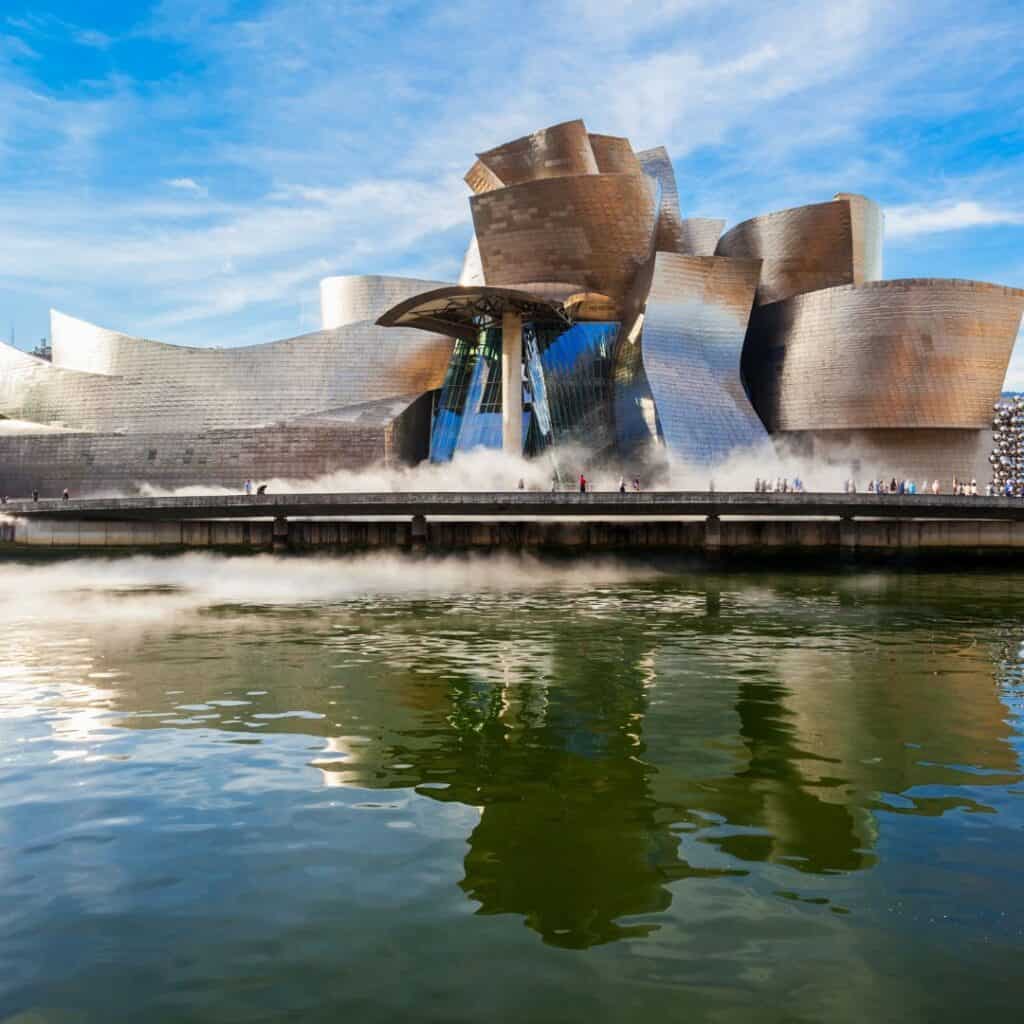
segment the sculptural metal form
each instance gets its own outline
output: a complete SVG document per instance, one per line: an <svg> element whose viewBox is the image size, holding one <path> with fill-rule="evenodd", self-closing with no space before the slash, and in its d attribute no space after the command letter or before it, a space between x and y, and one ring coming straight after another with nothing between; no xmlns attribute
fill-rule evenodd
<svg viewBox="0 0 1024 1024"><path fill-rule="evenodd" d="M876 203L849 192L828 201L754 217L723 233L721 220L682 217L672 160L662 146L636 152L623 136L592 134L579 119L482 151L466 175L474 231L458 284L378 276L332 277L321 283L323 328L301 337L241 348L193 349L133 338L54 313L52 364L0 344L0 416L20 421L16 432L0 424L0 488L12 493L64 487L131 490L143 481L158 485L231 484L247 476L311 477L380 460L444 459L477 443L536 454L575 440L620 460L670 456L709 466L770 441L866 473L981 476L993 403L997 400L1024 308L1024 291L965 281L882 281L883 215ZM521 339L505 351L503 328Z"/></svg>

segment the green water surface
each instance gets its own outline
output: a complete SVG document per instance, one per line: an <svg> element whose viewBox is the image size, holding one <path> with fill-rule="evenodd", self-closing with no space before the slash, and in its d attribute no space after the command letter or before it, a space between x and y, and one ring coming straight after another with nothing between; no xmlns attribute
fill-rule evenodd
<svg viewBox="0 0 1024 1024"><path fill-rule="evenodd" d="M570 1021L1014 1021L1024 1019L1024 787L1021 782L1024 604L1020 575L991 573L699 573L668 567L457 563L192 558L2 566L0 571L0 1021Z"/></svg>

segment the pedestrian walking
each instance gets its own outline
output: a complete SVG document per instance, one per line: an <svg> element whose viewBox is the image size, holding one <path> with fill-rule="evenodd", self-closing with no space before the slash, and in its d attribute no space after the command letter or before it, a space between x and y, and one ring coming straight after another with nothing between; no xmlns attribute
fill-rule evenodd
<svg viewBox="0 0 1024 1024"><path fill-rule="evenodd" d="M579 477L579 493L586 493L587 487L587 482L585 476L581 473Z"/></svg>
<svg viewBox="0 0 1024 1024"><path fill-rule="evenodd" d="M251 479L246 479L243 486L244 492L246 496L250 496L252 492L253 485Z"/></svg>
<svg viewBox="0 0 1024 1024"><path fill-rule="evenodd" d="M620 476L619 487L619 494L626 494L626 484L624 478Z"/></svg>
<svg viewBox="0 0 1024 1024"><path fill-rule="evenodd" d="M69 494L69 490L65 487L62 492L62 500L68 501L70 496Z"/></svg>

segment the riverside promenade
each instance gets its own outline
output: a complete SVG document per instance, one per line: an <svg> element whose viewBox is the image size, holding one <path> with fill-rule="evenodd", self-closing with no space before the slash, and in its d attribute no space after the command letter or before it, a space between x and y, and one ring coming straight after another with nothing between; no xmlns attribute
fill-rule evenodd
<svg viewBox="0 0 1024 1024"><path fill-rule="evenodd" d="M727 552L768 553L789 550L849 555L861 552L1024 554L1024 500L1006 497L813 493L764 494L752 492L511 492L419 492L243 495L17 500L0 507L0 541L6 546L146 548L235 547L283 551L328 548L355 550L401 549L447 551L491 549L597 551L628 550L668 550L700 552L714 556Z"/></svg>
<svg viewBox="0 0 1024 1024"><path fill-rule="evenodd" d="M608 516L633 518L733 516L752 517L919 518L965 520L986 519L1024 521L1024 498L940 495L892 495L825 493L779 493L682 491L616 492L512 492L413 492L241 495L19 500L0 506L0 513L13 517L93 521L151 521L340 517L480 517L499 520L510 516L588 518Z"/></svg>

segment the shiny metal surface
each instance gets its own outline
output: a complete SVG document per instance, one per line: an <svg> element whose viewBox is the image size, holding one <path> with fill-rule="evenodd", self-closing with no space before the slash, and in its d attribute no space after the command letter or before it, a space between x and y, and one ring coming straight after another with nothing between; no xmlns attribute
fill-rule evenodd
<svg viewBox="0 0 1024 1024"><path fill-rule="evenodd" d="M452 283L432 280L380 275L347 275L324 278L320 284L321 312L321 329L331 329L362 321L375 321L380 315L400 301L413 295ZM73 354L62 352L60 357ZM59 358L55 352L55 362Z"/></svg>
<svg viewBox="0 0 1024 1024"><path fill-rule="evenodd" d="M756 301L760 304L775 302L791 296L836 286L855 283L853 228L850 202L833 201L765 214L738 224L725 233L718 242L716 254L727 257L761 259L763 263Z"/></svg>
<svg viewBox="0 0 1024 1024"><path fill-rule="evenodd" d="M479 163L485 167L506 187L530 181L574 175L594 175L598 173L598 166L583 120L575 120L552 126L481 153L477 154Z"/></svg>
<svg viewBox="0 0 1024 1024"><path fill-rule="evenodd" d="M754 405L771 432L867 428L983 428L989 425L993 403L999 395L1024 308L1024 291L967 280L910 279L874 282L813 292L754 309L743 355L743 374Z"/></svg>
<svg viewBox="0 0 1024 1024"><path fill-rule="evenodd" d="M749 447L767 439L767 434L741 387L739 369L744 337L761 266L757 260L735 260L718 257L699 257L658 252L647 303L641 343L643 363L657 409L662 439L672 453L689 461L714 464L738 448Z"/></svg>
<svg viewBox="0 0 1024 1024"><path fill-rule="evenodd" d="M636 153L645 174L654 179L661 186L661 202L657 230L656 245L657 251L674 252L685 252L678 188L672 163L667 151L664 147L657 147Z"/></svg>
<svg viewBox="0 0 1024 1024"><path fill-rule="evenodd" d="M706 218L684 218L680 225L680 252L687 255L702 256L711 256L715 255L717 244L725 224L725 220Z"/></svg>
<svg viewBox="0 0 1024 1024"><path fill-rule="evenodd" d="M463 179L475 194L503 187L503 183L497 175L478 159L474 163Z"/></svg>
<svg viewBox="0 0 1024 1024"><path fill-rule="evenodd" d="M485 277L488 285L507 285L527 281L578 281L587 288L619 299L624 295L648 254L655 225L655 189L646 176L631 174L582 175L532 181L472 197L470 203Z"/></svg>
<svg viewBox="0 0 1024 1024"><path fill-rule="evenodd" d="M853 258L853 284L859 284L883 279L884 214L880 206L865 196L851 193L837 193L834 201L846 201L850 207L851 219Z"/></svg>
<svg viewBox="0 0 1024 1024"><path fill-rule="evenodd" d="M627 458L639 458L659 444L660 432L654 399L644 365L641 343L643 318L642 313L633 320L628 328L624 327L618 339L614 355L612 403L615 444L620 455Z"/></svg>
<svg viewBox="0 0 1024 1024"><path fill-rule="evenodd" d="M642 173L641 164L628 139L624 137L613 136L590 133L589 138L599 173Z"/></svg>
<svg viewBox="0 0 1024 1024"><path fill-rule="evenodd" d="M52 327L55 357L65 365L53 365L0 345L0 414L43 424L59 424L89 431L170 432L182 429L230 429L268 424L369 401L419 394L441 386L453 343L450 338L413 330L390 331L364 321L267 344L220 349L177 346L133 337L55 313ZM73 369L74 365L93 368L93 372Z"/></svg>

